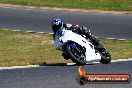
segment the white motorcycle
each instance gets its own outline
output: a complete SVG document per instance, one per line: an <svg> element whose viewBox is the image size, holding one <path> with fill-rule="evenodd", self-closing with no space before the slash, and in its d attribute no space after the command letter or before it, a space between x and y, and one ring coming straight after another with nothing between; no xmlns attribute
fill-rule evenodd
<svg viewBox="0 0 132 88"><path fill-rule="evenodd" d="M76 33L71 30L67 30L64 28L62 28L58 30L55 35L54 41L54 45L57 49L62 51L62 52L65 56L66 57L68 58L66 59L70 59L78 65L84 65L88 62L100 61L101 63L106 64L110 63L111 61L111 56L110 54L102 44L99 44L95 49L95 47L88 38L87 40L85 36L86 35L80 35Z"/></svg>

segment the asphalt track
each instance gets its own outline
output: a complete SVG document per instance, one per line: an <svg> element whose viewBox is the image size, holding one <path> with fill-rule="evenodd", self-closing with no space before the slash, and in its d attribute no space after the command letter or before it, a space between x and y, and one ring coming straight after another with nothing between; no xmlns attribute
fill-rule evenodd
<svg viewBox="0 0 132 88"><path fill-rule="evenodd" d="M14 7L4 6L0 6L0 28L4 28L27 31L44 32L50 33L52 32L51 27L51 22L53 18L62 18L65 22L75 24L84 25L91 29L92 33L98 37L117 38L132 39L132 14L113 14L99 13L89 12L71 11L61 10L43 9L36 8L18 7L19 8Z"/></svg>
<svg viewBox="0 0 132 88"><path fill-rule="evenodd" d="M61 66L57 65L59 66L45 66L33 68L16 69L4 70L0 70L0 88L132 88L132 83L126 84L85 84L84 86L80 86L76 81L76 76L78 68L77 66ZM132 75L132 68L131 70L132 65L132 61L127 61L125 62L117 62L106 65L102 64L87 65L83 67L85 68L87 74L128 74Z"/></svg>
<svg viewBox="0 0 132 88"><path fill-rule="evenodd" d="M70 23L77 23L81 25L84 25L89 26L94 34L99 37L107 37L122 38L131 39L132 37L132 15L128 14L109 14L95 13L91 13L75 11L63 11L57 10L41 9L35 8L31 9L23 7L24 8L4 7L0 7L0 28L4 28L15 29L25 31L47 32L49 33L52 32L50 25L51 24L51 20L56 17L59 17ZM83 86L81 86L76 82L76 78L77 66L63 66L57 65L59 66L54 66L50 65L52 66L44 66L33 68L16 69L0 70L0 88L82 88L80 87L87 88L132 88L132 83L126 84L87 84ZM88 74L128 74L132 75L132 68L131 70L132 65L132 61L128 61L124 62L115 62L107 65L101 64L87 65L84 67L86 70Z"/></svg>

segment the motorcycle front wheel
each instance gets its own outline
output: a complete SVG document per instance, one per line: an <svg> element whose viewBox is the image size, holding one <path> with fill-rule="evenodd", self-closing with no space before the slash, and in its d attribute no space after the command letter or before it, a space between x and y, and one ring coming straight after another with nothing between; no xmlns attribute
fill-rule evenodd
<svg viewBox="0 0 132 88"><path fill-rule="evenodd" d="M67 51L68 55L72 56L71 57L71 60L74 62L78 65L85 65L86 63L86 57L84 48L80 45L74 42L70 41L71 42L67 42L65 46L65 50Z"/></svg>

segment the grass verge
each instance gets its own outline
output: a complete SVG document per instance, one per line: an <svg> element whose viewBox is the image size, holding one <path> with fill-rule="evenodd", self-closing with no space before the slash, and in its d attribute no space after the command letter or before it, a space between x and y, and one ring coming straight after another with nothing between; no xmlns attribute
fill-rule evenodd
<svg viewBox="0 0 132 88"><path fill-rule="evenodd" d="M114 10L127 11L131 11L132 9L132 0L0 0L0 3L13 4L23 5L32 6L43 7L41 6L48 7L58 7L62 8L63 7L68 8L72 8L87 9L93 9L108 10Z"/></svg>
<svg viewBox="0 0 132 88"><path fill-rule="evenodd" d="M34 65L39 64L37 65L46 64L50 64L63 63L72 62L71 60L65 61L67 60L64 60L59 51L54 48L53 44L53 40L51 35L45 34L32 33L22 32L16 32L9 30L0 30L0 65L1 67L6 66L12 66L29 65ZM124 40L118 41L120 40L114 40L100 39L103 44L107 47L111 54L113 59L124 58L128 58L132 57L132 40Z"/></svg>

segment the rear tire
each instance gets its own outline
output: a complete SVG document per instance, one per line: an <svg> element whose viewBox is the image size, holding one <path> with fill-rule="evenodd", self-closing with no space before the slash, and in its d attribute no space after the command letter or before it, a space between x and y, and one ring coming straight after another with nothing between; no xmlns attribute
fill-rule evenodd
<svg viewBox="0 0 132 88"><path fill-rule="evenodd" d="M107 50L103 45L99 43L100 44L96 45L95 50L96 48L96 51L100 53L101 57L101 58L100 62L104 64L107 64L111 62L111 56L109 52Z"/></svg>
<svg viewBox="0 0 132 88"><path fill-rule="evenodd" d="M105 50L105 53L101 53L101 58L100 62L104 64L109 64L111 61L111 57L110 53Z"/></svg>

